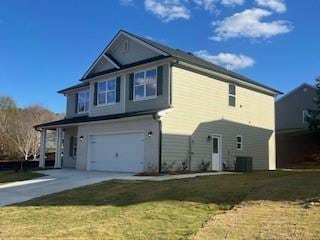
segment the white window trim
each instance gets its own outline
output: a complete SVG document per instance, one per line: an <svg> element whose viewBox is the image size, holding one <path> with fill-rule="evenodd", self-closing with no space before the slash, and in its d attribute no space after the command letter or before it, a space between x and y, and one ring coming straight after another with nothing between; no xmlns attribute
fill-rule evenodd
<svg viewBox="0 0 320 240"><path fill-rule="evenodd" d="M236 107L237 106L236 102L237 103L236 99L236 95L237 91L236 88L237 88L235 84L229 83L228 86L228 106L231 107ZM235 98L235 106L230 105L230 99L229 101L230 96ZM235 88L235 94L230 94L230 85L233 85Z"/></svg>
<svg viewBox="0 0 320 240"><path fill-rule="evenodd" d="M88 90L82 90L84 91L79 91L78 93L78 97L77 102L78 100L77 105L77 113L79 114L88 113L90 105L90 91ZM83 111L80 111L80 106L79 101L80 97L79 95L83 93L85 94L87 93L89 94L88 103L88 109Z"/></svg>
<svg viewBox="0 0 320 240"><path fill-rule="evenodd" d="M142 71L137 71L132 74L134 74L133 83L133 101L140 101L153 99L157 98L157 68L153 68ZM146 73L151 70L155 70L156 74L156 88L155 95L151 96L146 96L146 85L147 87L146 80ZM140 72L144 72L144 84L139 85L135 85L135 77L136 73L142 73ZM144 87L144 97L138 98L136 98L135 91L135 87L137 86L141 86L143 85Z"/></svg>
<svg viewBox="0 0 320 240"><path fill-rule="evenodd" d="M115 99L115 102L108 103L107 98L107 94L108 92L113 92L113 91L115 92L115 96L117 100L117 82L116 78L112 78L114 79L102 80L98 81L97 84L97 106L101 107L102 106L108 106L117 104L117 102ZM99 83L102 83L100 82L105 82L106 84L106 90L100 93L105 93L105 103L99 104ZM106 82L110 81L114 80L115 80L115 90L109 91L111 90L108 91L107 87L108 83Z"/></svg>
<svg viewBox="0 0 320 240"><path fill-rule="evenodd" d="M243 139L242 135L237 135L236 138L236 148L238 151L242 151L243 149ZM238 137L242 138L241 139L241 142L238 142ZM241 147L239 148L238 149L238 145L239 143Z"/></svg>

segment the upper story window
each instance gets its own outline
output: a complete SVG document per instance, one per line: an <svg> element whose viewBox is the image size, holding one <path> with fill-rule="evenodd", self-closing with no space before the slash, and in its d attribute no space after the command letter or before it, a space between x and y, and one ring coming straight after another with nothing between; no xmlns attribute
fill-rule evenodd
<svg viewBox="0 0 320 240"><path fill-rule="evenodd" d="M81 113L88 112L89 108L89 103L90 95L89 91L82 91L78 93L78 113Z"/></svg>
<svg viewBox="0 0 320 240"><path fill-rule="evenodd" d="M229 84L229 106L231 106L235 107L236 105L236 86L233 84Z"/></svg>
<svg viewBox="0 0 320 240"><path fill-rule="evenodd" d="M156 69L151 69L149 70L135 73L134 76L134 100L138 100L156 97L157 93L157 73Z"/></svg>
<svg viewBox="0 0 320 240"><path fill-rule="evenodd" d="M111 104L115 104L116 102L116 79L112 79L110 80L102 81L98 82L97 97L97 101L98 105Z"/></svg>
<svg viewBox="0 0 320 240"><path fill-rule="evenodd" d="M237 135L236 142L236 146L237 150L242 150L243 140L241 135Z"/></svg>

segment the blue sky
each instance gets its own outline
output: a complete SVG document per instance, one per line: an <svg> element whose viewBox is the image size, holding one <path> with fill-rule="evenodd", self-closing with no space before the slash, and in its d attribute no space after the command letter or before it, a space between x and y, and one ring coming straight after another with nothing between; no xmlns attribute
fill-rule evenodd
<svg viewBox="0 0 320 240"><path fill-rule="evenodd" d="M19 106L26 106L32 104L41 104L56 112L65 112L65 97L55 92L76 83L120 28L150 38L168 45L198 54L207 59L282 91L286 92L303 82L313 83L314 77L320 74L320 42L319 21L320 0L303 1L275 0L133 0L66 0L28 0L2 0L0 4L0 95L8 95L15 98Z"/></svg>

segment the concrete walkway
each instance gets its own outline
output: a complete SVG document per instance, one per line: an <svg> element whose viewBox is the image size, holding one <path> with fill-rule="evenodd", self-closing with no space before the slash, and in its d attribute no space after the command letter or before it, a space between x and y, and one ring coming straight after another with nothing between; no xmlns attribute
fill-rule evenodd
<svg viewBox="0 0 320 240"><path fill-rule="evenodd" d="M120 180L137 180L160 181L179 179L192 178L200 176L231 174L227 172L198 173L194 174L168 175L158 176L135 176L131 173L100 172L94 171L81 171L69 169L56 169L54 170L50 170L38 171L41 173L45 174L46 176L30 180L16 182L0 185L0 206L3 206L25 201L38 197L71 189L92 184L115 179Z"/></svg>

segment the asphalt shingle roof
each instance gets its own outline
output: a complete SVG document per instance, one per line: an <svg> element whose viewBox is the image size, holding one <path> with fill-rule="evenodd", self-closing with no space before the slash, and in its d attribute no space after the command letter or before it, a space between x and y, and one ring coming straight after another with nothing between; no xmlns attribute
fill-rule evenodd
<svg viewBox="0 0 320 240"><path fill-rule="evenodd" d="M278 94L282 94L282 92L258 82L251 79L247 77L224 68L212 63L192 54L179 49L175 49L170 47L154 41L131 33L124 30L120 30L118 34L122 32L142 41L151 46L166 53L169 56L161 56L144 60L139 62L133 63L126 65L122 65L117 62L111 55L106 55L113 60L121 69L116 68L96 73L90 74L84 78L79 81L81 81L109 73L115 72L142 64L155 61L169 57L173 57L174 58L205 69L215 71L215 72L227 75L243 81L263 88ZM81 83L65 89L59 91L59 93L63 93L63 92L79 88L88 85L88 83Z"/></svg>
<svg viewBox="0 0 320 240"><path fill-rule="evenodd" d="M242 75L226 69L196 56L191 53L178 49L175 49L164 45L149 39L139 36L123 30L120 30L130 35L133 37L137 38L146 43L164 52L173 57L190 63L198 66L224 74L234 77L249 83L262 87L280 94L282 94L282 92L260 83Z"/></svg>
<svg viewBox="0 0 320 240"><path fill-rule="evenodd" d="M66 118L61 120L50 122L34 126L35 129L46 128L52 127L55 126L60 126L64 125L81 123L90 122L102 121L107 120L123 118L128 117L142 116L155 114L160 111L165 109L162 108L160 109L154 109L146 111L131 112L125 113L116 114L99 116L94 117L84 116L70 118Z"/></svg>

